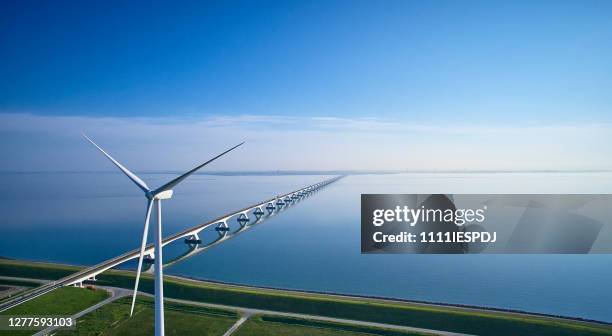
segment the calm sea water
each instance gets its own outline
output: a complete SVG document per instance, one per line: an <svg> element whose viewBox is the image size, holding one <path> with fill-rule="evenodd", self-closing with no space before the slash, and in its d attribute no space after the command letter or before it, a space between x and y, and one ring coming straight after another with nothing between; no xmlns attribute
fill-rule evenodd
<svg viewBox="0 0 612 336"><path fill-rule="evenodd" d="M171 274L253 285L380 296L516 309L596 319L612 322L612 255L360 255L360 193L609 193L612 189L612 173L559 173L467 174L418 174L349 176L293 207L229 241L166 269ZM87 265L115 256L139 244L146 200L124 176L112 173L0 174L0 256ZM196 175L177 188L173 199L164 203L164 236L242 207L323 179L328 176L224 176ZM165 258L169 259L185 251L185 243L176 243L165 249ZM172 175L146 174L142 177L151 185L159 185Z"/></svg>

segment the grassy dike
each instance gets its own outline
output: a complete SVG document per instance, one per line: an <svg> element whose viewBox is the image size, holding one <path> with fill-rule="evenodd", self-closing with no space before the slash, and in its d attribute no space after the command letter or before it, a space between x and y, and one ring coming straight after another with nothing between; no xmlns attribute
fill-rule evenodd
<svg viewBox="0 0 612 336"><path fill-rule="evenodd" d="M314 315L400 325L429 329L450 331L480 335L612 335L612 326L577 321L494 311L468 309L381 300L306 293L282 290L262 289L213 283L168 277L164 281L164 290L166 297L226 305ZM51 264L4 260L0 260L0 275L54 280L76 271L79 267ZM99 275L97 284L118 287L133 288L133 272L112 270ZM145 274L141 280L140 290L153 293L153 278Z"/></svg>
<svg viewBox="0 0 612 336"><path fill-rule="evenodd" d="M272 316L253 316L235 332L234 336L274 336L278 335L291 336L360 336L364 335L381 336L431 336L434 334L426 333L406 332L396 330L377 328L340 323L325 322L302 319Z"/></svg>

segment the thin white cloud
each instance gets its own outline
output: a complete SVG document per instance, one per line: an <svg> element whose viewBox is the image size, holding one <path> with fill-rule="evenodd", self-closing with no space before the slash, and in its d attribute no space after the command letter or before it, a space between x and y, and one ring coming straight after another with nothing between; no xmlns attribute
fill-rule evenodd
<svg viewBox="0 0 612 336"><path fill-rule="evenodd" d="M85 131L129 166L136 170L184 169L242 140L247 140L247 144L238 152L212 166L211 170L342 169L583 169L612 169L612 153L606 144L612 140L612 124L557 125L460 125L414 124L409 121L373 118L306 117L263 115L216 116L197 118L130 118L63 116L48 116L4 113L0 115L0 149L4 159L0 165L0 170L112 170L80 137L80 132Z"/></svg>

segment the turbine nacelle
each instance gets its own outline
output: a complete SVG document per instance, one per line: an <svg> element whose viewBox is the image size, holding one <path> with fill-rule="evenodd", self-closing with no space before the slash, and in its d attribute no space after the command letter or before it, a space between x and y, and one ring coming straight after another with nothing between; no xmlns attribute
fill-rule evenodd
<svg viewBox="0 0 612 336"><path fill-rule="evenodd" d="M171 198L173 194L173 190L163 190L165 191L155 192L156 191L146 193L146 197L150 200L162 200L169 199Z"/></svg>

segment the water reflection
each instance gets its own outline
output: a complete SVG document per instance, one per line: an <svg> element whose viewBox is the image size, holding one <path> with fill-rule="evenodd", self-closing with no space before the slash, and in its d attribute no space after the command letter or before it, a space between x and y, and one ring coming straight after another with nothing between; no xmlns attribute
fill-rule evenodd
<svg viewBox="0 0 612 336"><path fill-rule="evenodd" d="M280 216L267 217L264 224L208 249L167 267L166 274L253 285L345 293L510 308L612 321L612 292L608 287L612 280L611 255L366 255L360 254L360 198L362 193L412 194L571 193L589 194L608 193L612 190L611 173L416 174L350 176L332 185ZM135 248L142 235L143 200L140 193L119 174L0 174L0 183L4 192L0 193L0 256L86 265L94 264ZM174 199L165 205L164 236L179 232L205 220L219 217L250 204L323 180L328 176L220 176L196 175L175 191ZM182 241L164 247L164 256L171 258L184 254L190 248ZM212 227L200 236L203 244L213 242L220 235ZM145 177L154 185L168 180L170 176L163 174L150 174ZM612 236L606 226L599 235ZM232 232L239 230L240 224L233 222Z"/></svg>
<svg viewBox="0 0 612 336"><path fill-rule="evenodd" d="M164 268L174 265L235 237L253 228L268 219L277 216L322 190L316 189L308 192L304 192L300 191L284 197L276 197L276 199L264 202L266 211L262 209L263 205L251 208L254 219L248 216L248 211L235 213L218 222L216 226L210 226L184 239L183 242L187 248L184 252L177 255L164 262ZM144 272L153 273L154 269L153 261L149 261ZM204 243L202 237L212 236L212 240ZM216 231L217 235L212 234L208 234L209 231ZM180 245L180 241L175 243ZM232 230L232 226L237 226L233 229Z"/></svg>

